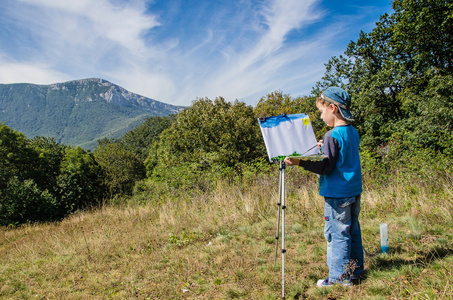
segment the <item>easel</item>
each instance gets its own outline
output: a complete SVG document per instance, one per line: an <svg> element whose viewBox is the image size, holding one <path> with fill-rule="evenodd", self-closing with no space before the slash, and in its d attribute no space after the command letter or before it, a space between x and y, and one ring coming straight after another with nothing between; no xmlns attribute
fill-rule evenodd
<svg viewBox="0 0 453 300"><path fill-rule="evenodd" d="M282 299L285 299L285 252L286 252L285 245L285 208L286 210L285 201L285 170L286 166L285 162L281 159L279 170L279 197L277 205L278 205L278 214L276 238L275 259L275 264L277 259L278 243L280 227L280 216L281 214L282 232L282 247L281 251L282 255Z"/></svg>
<svg viewBox="0 0 453 300"><path fill-rule="evenodd" d="M308 114L299 113L301 114L282 114L278 116L272 116L258 119L268 155L272 163L280 162L279 173L279 189L278 210L278 215L276 239L275 262L276 263L278 247L278 242L280 231L280 217L281 215L282 231L282 299L285 299L285 274L284 270L285 266L285 211L286 207L285 202L285 172L286 164L283 159L288 156L299 159L309 159L308 156L320 153L316 150L317 142ZM311 148L306 145L316 145ZM297 139L291 138L295 136L299 137ZM312 153L308 153L312 150Z"/></svg>

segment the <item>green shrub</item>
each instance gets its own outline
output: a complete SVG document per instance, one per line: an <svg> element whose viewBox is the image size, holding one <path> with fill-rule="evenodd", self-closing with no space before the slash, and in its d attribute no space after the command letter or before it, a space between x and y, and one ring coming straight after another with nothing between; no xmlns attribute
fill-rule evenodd
<svg viewBox="0 0 453 300"><path fill-rule="evenodd" d="M46 190L44 191L40 190L35 182L31 179L21 181L16 177L10 178L10 180L6 189L0 195L0 225L16 225L24 223L40 221L48 221L58 219L58 206L57 199L50 193Z"/></svg>

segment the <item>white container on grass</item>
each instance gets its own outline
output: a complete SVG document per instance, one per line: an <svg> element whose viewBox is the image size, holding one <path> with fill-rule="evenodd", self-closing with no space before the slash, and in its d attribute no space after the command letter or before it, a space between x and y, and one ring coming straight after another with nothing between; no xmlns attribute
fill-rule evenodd
<svg viewBox="0 0 453 300"><path fill-rule="evenodd" d="M381 223L380 226L380 233L381 249L381 253L387 253L389 252L388 235L388 225L385 223Z"/></svg>

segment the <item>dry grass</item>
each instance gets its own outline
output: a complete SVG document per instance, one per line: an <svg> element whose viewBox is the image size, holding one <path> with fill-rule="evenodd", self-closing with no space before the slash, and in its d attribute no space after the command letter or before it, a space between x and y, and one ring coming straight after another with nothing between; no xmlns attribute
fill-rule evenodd
<svg viewBox="0 0 453 300"><path fill-rule="evenodd" d="M277 265L274 260L277 207L277 188L274 177L245 187L218 183L211 191L189 197L165 200L153 205L107 206L93 211L76 214L58 223L25 226L13 229L0 228L0 298L6 299L281 299L281 257L279 244ZM316 289L315 281L326 276L325 243L323 236L323 199L317 195L315 178L300 180L295 171L289 171L287 188L285 277L287 299L451 299L453 271L453 222L452 217L453 205L452 184L447 182L441 190L420 189L389 185L386 189L369 188L363 193L361 222L365 247L369 255L365 258L368 278L359 285L350 288ZM379 226L381 222L389 223L391 255L379 255Z"/></svg>

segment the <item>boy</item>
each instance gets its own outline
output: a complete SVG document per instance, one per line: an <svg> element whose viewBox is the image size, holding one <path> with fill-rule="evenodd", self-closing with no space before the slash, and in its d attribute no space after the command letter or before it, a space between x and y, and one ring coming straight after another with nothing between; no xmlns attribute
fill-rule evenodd
<svg viewBox="0 0 453 300"><path fill-rule="evenodd" d="M319 182L319 194L325 198L325 225L324 234L327 241L327 263L329 270L328 278L317 281L318 287L330 286L334 284L351 285L351 280L356 280L363 272L363 250L360 226L358 219L360 208L360 196L362 189L361 168L358 148L360 139L358 133L354 127L347 122L354 121L349 110L351 100L349 94L343 89L336 87L329 87L317 99L316 104L323 120L329 127L333 127L318 144L326 158L321 161L307 161L295 159L289 157L285 158L285 163L290 166L298 165L307 170L321 175Z"/></svg>

